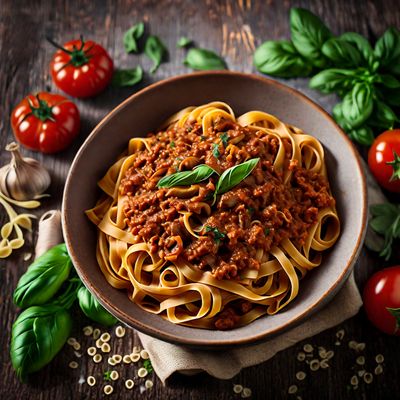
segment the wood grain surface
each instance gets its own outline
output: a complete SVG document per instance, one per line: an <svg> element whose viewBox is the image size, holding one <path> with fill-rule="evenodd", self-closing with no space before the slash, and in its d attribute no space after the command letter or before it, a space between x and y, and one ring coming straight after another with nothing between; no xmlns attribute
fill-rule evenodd
<svg viewBox="0 0 400 400"><path fill-rule="evenodd" d="M40 160L52 172L51 196L36 213L40 215L46 210L60 207L64 182L75 153L97 122L114 107L132 93L154 81L190 72L182 63L186 51L176 48L177 39L184 35L195 40L198 46L212 49L224 56L231 70L253 72L252 55L254 48L267 39L280 39L289 37L288 13L291 6L302 6L318 14L336 34L348 31L359 32L373 41L389 26L400 27L400 4L398 0L341 0L301 1L275 0L199 1L121 0L78 1L74 0L40 1L0 0L0 149L12 140L9 116L12 109L27 93L41 90L58 91L52 82L48 68L49 61L54 50L45 40L46 34L61 43L82 34L101 43L107 49L119 68L132 68L139 64L148 72L151 62L143 55L128 55L124 53L122 41L123 32L138 21L146 21L146 31L160 36L169 47L169 58L153 76L147 73L143 83L132 89L109 89L95 98L76 102L81 112L83 123L80 136L66 152L53 156L23 152ZM367 320L362 310L358 315L334 329L329 330L280 353L271 360L260 365L246 369L230 381L217 380L204 374L192 377L176 375L164 386L153 374L154 389L141 393L139 380L132 391L125 390L121 379L116 382L114 392L110 398L127 399L240 399L232 390L234 382L252 389L253 399L283 399L300 397L306 399L400 399L400 339L380 334ZM12 303L12 293L20 276L29 264L23 261L24 253L33 251L34 233L25 247L0 264L0 318L2 326L0 337L0 399L97 399L103 396L102 374L107 368L106 363L94 364L86 354L77 359L70 347L66 346L51 364L33 376L27 384L19 383L10 364L9 347L11 326L19 311ZM365 370L372 371L375 366L374 356L380 353L385 356L383 375L376 376L372 384L361 383L356 391L348 384L355 371L356 353L347 346L349 340L366 343L366 348L362 353L366 359ZM296 360L296 356L306 342L334 350L335 354L329 368L311 373L307 365ZM373 254L364 250L356 267L356 278L361 288L372 271L385 264ZM336 100L334 96L323 96L307 87L307 79L292 79L285 81L288 85L296 87L330 111ZM132 346L139 343L134 331L130 331L123 340L113 340L113 350L122 353L129 352ZM89 323L76 311L76 321L73 334L86 348L91 342L82 333L82 327ZM79 383L79 379L90 374L96 376L98 384L91 388L85 383ZM138 368L131 366L117 368L124 377L134 377ZM340 329L345 329L345 336L341 346L335 346L335 334ZM302 369L308 374L305 380L297 381L294 374ZM296 395L288 395L288 387L293 384L299 386ZM1 166L8 161L9 155L2 151L0 158ZM68 362L78 360L79 369L68 369ZM1 210L1 224L5 223L5 212Z"/></svg>

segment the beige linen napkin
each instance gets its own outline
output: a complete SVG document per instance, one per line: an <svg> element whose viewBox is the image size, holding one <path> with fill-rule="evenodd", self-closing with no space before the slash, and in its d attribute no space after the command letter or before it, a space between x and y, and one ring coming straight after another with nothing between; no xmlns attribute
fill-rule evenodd
<svg viewBox="0 0 400 400"><path fill-rule="evenodd" d="M274 338L255 345L235 348L231 350L217 351L203 351L167 343L138 332L139 337L143 345L148 351L155 371L163 382L175 372L190 374L205 372L217 378L224 379L232 378L243 368L261 363L273 357L276 353L293 345L300 341L310 337L339 324L357 313L363 303L352 273L342 289L328 305L302 324ZM43 215L39 222L39 233L36 248L36 256L40 254L56 244L62 241L60 211L51 211ZM368 192L369 204L385 202L385 198L365 167L369 189ZM367 235L366 243L370 242L372 247L377 238L369 231Z"/></svg>

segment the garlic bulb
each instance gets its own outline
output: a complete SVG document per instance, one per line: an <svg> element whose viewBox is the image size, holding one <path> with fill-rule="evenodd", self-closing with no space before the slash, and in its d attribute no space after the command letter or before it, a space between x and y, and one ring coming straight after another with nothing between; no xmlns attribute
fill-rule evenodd
<svg viewBox="0 0 400 400"><path fill-rule="evenodd" d="M49 187L51 180L48 171L35 159L22 157L19 150L19 145L15 141L6 146L6 150L11 152L12 158L9 164L0 168L0 191L5 195L17 200L28 200L33 199L40 195Z"/></svg>

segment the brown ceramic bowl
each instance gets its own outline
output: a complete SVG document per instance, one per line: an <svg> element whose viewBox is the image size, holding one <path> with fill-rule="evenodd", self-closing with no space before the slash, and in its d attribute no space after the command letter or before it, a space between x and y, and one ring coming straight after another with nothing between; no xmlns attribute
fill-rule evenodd
<svg viewBox="0 0 400 400"><path fill-rule="evenodd" d="M326 112L302 94L278 82L253 75L223 71L190 74L172 78L156 83L131 96L107 115L96 127L81 147L72 164L64 191L63 212L63 230L66 243L76 269L83 282L88 288L110 312L127 325L154 337L170 342L200 347L215 348L255 342L270 336L279 334L309 317L332 299L348 277L362 245L366 224L366 185L357 152L347 137ZM295 125L319 139L325 147L328 171L333 193L337 200L338 210L342 225L341 235L334 247L324 255L322 265L311 272L301 283L299 294L291 304L277 315L262 317L246 326L228 331L205 330L175 325L141 309L130 301L124 291L115 289L108 284L97 264L95 255L96 239L96 229L85 216L84 211L94 205L99 195L96 183L126 147L131 137L142 136L155 129L168 117L178 110L190 105L200 105L214 100L219 100L229 103L237 115L250 110L261 110L275 115L285 122Z"/></svg>

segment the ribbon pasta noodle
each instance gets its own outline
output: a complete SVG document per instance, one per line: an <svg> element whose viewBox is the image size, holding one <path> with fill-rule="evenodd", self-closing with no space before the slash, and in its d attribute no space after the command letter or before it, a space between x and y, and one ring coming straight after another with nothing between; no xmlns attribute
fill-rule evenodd
<svg viewBox="0 0 400 400"><path fill-rule="evenodd" d="M221 102L213 102L197 107L188 107L171 116L156 134L131 139L124 154L112 165L98 184L103 193L95 207L86 211L88 218L97 226L98 236L96 255L99 266L110 285L127 291L129 298L146 311L157 314L173 323L208 329L228 329L248 324L263 315L277 313L295 299L300 289L300 281L307 273L321 264L322 252L333 246L340 232L340 224L328 181L323 148L317 139L265 112L251 111L236 118L231 106ZM217 182L224 171L256 157L260 160L250 174L224 194L215 193ZM208 179L180 186L157 187L160 178L179 172L188 171L205 164L215 170Z"/></svg>

